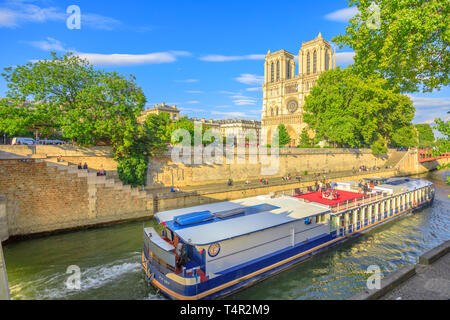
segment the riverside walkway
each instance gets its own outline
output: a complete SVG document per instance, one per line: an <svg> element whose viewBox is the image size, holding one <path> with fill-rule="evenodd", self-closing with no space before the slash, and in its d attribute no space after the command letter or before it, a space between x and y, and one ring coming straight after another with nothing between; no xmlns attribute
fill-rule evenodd
<svg viewBox="0 0 450 320"><path fill-rule="evenodd" d="M254 180L242 181L232 182L232 185L227 185L227 183L220 183L200 185L186 186L180 188L182 193L198 193L219 192L233 191L257 188L267 186L284 186L295 185L301 183L312 185L316 182L349 179L358 180L358 176L365 176L369 175L376 176L382 173L390 173L394 176L397 172L397 170L393 168L385 168L377 170L355 171L350 170L346 171L320 173L304 175L301 175L300 179L296 179L296 175L300 176L299 174L291 174L291 180L284 179L281 177L264 177L268 184L261 183L260 179ZM170 187L151 190L147 190L147 193L151 193L156 195L160 195L170 193Z"/></svg>

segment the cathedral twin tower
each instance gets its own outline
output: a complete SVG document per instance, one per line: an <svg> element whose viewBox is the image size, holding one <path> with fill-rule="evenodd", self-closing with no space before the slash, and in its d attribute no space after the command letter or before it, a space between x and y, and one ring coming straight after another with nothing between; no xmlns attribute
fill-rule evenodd
<svg viewBox="0 0 450 320"><path fill-rule="evenodd" d="M280 50L272 53L269 51L265 58L265 63L264 67L265 71L263 89L263 98L262 129L267 135L269 144L272 133L280 124L284 124L291 138L290 145L297 146L299 142L299 136L303 128L307 126L302 121L303 106L305 101L305 97L322 72L335 68L336 62L335 56L329 42L323 39L320 32L317 38L307 42L303 42L298 57L298 76L295 75L295 60L294 55L284 50Z"/></svg>

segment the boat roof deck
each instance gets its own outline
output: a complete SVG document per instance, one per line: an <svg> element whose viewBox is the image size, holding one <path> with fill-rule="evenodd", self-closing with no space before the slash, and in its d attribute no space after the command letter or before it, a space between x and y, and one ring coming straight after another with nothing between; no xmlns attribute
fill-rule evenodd
<svg viewBox="0 0 450 320"><path fill-rule="evenodd" d="M307 203L293 197L287 196L283 196L275 198L268 196L259 196L248 198L173 210L157 213L155 216L160 222L164 222L173 232L186 242L196 245L204 245L217 242L288 223L301 219L330 212L329 208L320 204L314 203ZM204 211L209 211L214 214L222 211L240 208L245 209L245 213L225 218L216 217L207 221L187 226L179 226L173 219L179 215ZM250 208L263 208L264 211L252 210L247 210Z"/></svg>
<svg viewBox="0 0 450 320"><path fill-rule="evenodd" d="M338 195L337 199L328 199L322 198L322 193L320 192L313 192L301 195L294 196L294 197L299 198L300 198L313 202L319 203L324 205L331 206L335 205L344 201L358 199L365 196L364 195L364 194L348 191L340 190L334 190L337 191Z"/></svg>

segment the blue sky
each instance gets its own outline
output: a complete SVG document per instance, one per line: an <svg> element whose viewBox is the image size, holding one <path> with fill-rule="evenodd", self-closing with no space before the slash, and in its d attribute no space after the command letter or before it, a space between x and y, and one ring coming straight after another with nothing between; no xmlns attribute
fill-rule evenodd
<svg viewBox="0 0 450 320"><path fill-rule="evenodd" d="M31 60L48 58L50 50L63 54L67 49L86 58L101 69L135 75L147 98L148 106L163 102L177 105L184 115L218 119L239 117L243 118L260 119L262 104L261 80L264 73L264 56L270 48L272 52L283 48L297 56L302 42L314 39L320 31L324 38L330 41L332 37L345 31L346 22L355 10L348 9L346 0L286 1L237 1L189 0L177 1L99 1L6 0L0 2L0 38L2 45L0 52L0 68L26 63ZM450 91L448 87L430 94L415 93L411 97L416 108L415 123L431 122L435 117L448 118L447 112L450 108ZM78 5L81 11L81 28L71 30L66 27L68 15L65 10L71 5ZM338 65L346 66L352 62L352 49L337 50ZM0 97L6 93L6 82L0 78Z"/></svg>

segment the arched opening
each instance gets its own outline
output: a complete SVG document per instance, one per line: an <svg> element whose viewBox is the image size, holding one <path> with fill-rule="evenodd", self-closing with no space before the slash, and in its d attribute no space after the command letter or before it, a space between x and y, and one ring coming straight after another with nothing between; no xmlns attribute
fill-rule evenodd
<svg viewBox="0 0 450 320"><path fill-rule="evenodd" d="M315 74L317 71L317 53L318 52L314 51L313 56L313 73Z"/></svg>
<svg viewBox="0 0 450 320"><path fill-rule="evenodd" d="M307 56L307 73L309 76L310 72L310 66L311 68L310 64L311 64L310 58L310 54L308 51Z"/></svg>
<svg viewBox="0 0 450 320"><path fill-rule="evenodd" d="M279 81L280 77L280 63L281 62L277 61L276 70L276 81Z"/></svg>
<svg viewBox="0 0 450 320"><path fill-rule="evenodd" d="M274 65L275 64L271 63L271 82L274 82Z"/></svg>

